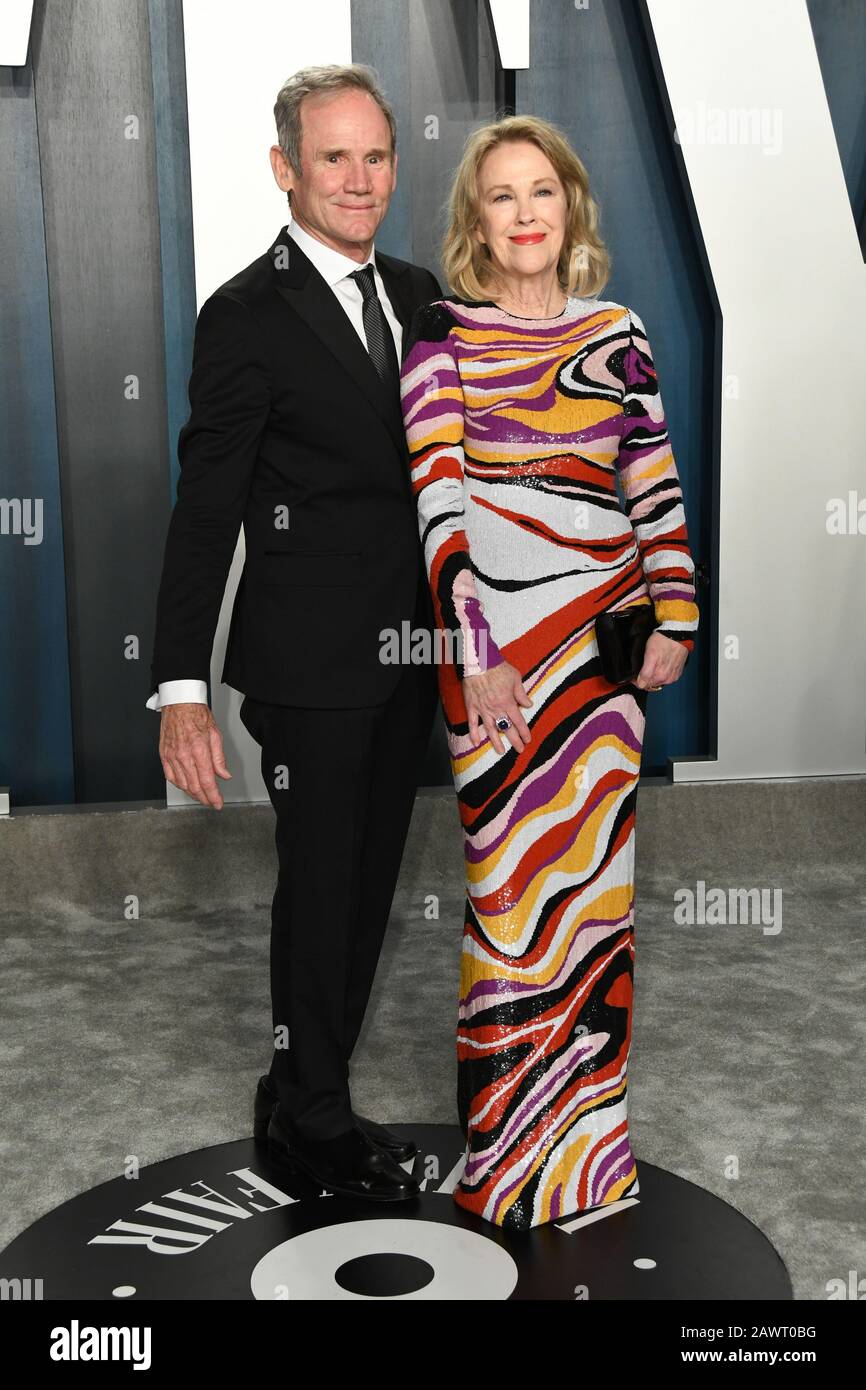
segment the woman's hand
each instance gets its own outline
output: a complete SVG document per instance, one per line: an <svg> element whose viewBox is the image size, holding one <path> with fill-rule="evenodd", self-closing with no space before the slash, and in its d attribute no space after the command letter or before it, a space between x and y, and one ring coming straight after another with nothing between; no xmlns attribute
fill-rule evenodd
<svg viewBox="0 0 866 1390"><path fill-rule="evenodd" d="M511 720L511 727L503 733L517 753L530 741L531 735L520 709L533 703L525 690L519 672L505 661L485 672L463 678L462 687L469 723L469 734L475 748L482 743L485 731L498 754L503 752L502 734L496 727L496 719L505 715Z"/></svg>
<svg viewBox="0 0 866 1390"><path fill-rule="evenodd" d="M689 655L688 650L678 641L667 637L658 631L651 633L646 645L642 667L634 682L641 690L672 684L679 679Z"/></svg>

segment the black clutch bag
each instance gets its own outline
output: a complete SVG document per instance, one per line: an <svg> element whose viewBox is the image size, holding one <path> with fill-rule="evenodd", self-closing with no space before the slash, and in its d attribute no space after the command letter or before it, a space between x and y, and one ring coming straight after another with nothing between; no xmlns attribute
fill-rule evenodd
<svg viewBox="0 0 866 1390"><path fill-rule="evenodd" d="M652 603L634 605L615 611L604 611L595 618L595 631L602 669L605 679L614 684L633 682L639 673L643 663L646 642L651 634L659 625L655 617L654 607Z"/></svg>

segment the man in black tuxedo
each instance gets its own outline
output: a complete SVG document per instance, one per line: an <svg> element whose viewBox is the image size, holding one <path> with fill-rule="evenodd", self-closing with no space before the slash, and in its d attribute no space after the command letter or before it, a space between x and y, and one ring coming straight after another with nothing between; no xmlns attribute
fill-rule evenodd
<svg viewBox="0 0 866 1390"><path fill-rule="evenodd" d="M179 436L180 479L166 544L158 604L149 706L161 709L160 753L167 779L207 806L223 806L216 778L228 777L220 734L207 703L207 682L216 623L241 523L247 555L233 610L222 680L245 694L240 718L262 749L262 772L275 811L279 875L271 913L271 980L274 1044L270 1074L260 1080L255 1103L256 1135L278 1156L333 1191L380 1200L403 1200L420 1190L401 1165L417 1148L350 1107L349 1060L361 1027L381 948L436 703L433 667L382 662L383 631L434 627L398 392L402 334L416 308L442 295L431 272L375 251L373 241L396 185L395 121L370 68L304 69L285 84L275 106L279 143L270 150L274 177L289 196L292 218L268 251L212 293L198 315L189 392L191 413Z"/></svg>

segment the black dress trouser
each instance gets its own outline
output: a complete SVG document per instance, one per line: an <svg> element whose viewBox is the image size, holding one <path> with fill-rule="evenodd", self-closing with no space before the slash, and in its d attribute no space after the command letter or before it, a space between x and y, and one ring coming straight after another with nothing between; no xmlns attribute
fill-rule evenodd
<svg viewBox="0 0 866 1390"><path fill-rule="evenodd" d="M279 875L271 913L270 966L274 1048L270 1071L288 1128L303 1136L325 1140L352 1126L348 1064L361 1028L384 937L437 700L435 673L429 666L406 665L391 697L381 705L340 710L270 704L245 696L240 711L241 720L262 749L262 774L275 810Z"/></svg>

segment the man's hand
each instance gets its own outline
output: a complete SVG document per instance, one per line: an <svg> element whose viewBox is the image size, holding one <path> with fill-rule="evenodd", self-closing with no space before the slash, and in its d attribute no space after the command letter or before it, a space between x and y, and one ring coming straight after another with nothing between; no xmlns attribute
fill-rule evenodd
<svg viewBox="0 0 866 1390"><path fill-rule="evenodd" d="M226 766L222 738L209 706L198 703L177 703L162 708L159 752L167 780L204 805L222 809L223 799L216 782L217 775L225 779L232 777Z"/></svg>
<svg viewBox="0 0 866 1390"><path fill-rule="evenodd" d="M681 642L671 639L656 631L651 634L646 643L643 665L633 684L643 689L671 684L678 680L686 663L689 653Z"/></svg>
<svg viewBox="0 0 866 1390"><path fill-rule="evenodd" d="M518 753L531 739L530 731L518 706L530 706L533 702L525 691L519 671L507 662L502 662L488 671L463 678L462 689L468 716L470 739L475 747L481 745L484 730L498 754L504 751L501 732L496 728L496 718L506 715L511 721L511 726L504 735Z"/></svg>

